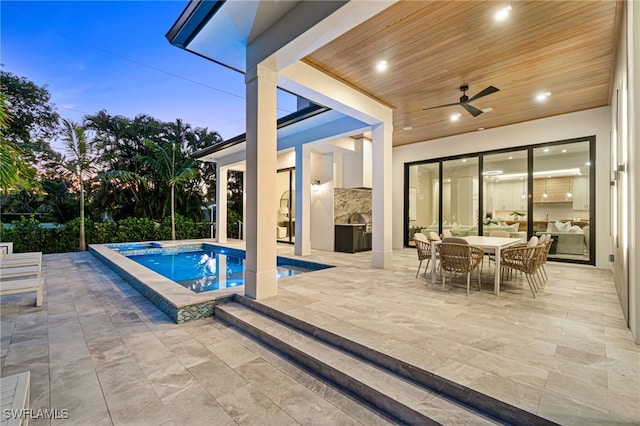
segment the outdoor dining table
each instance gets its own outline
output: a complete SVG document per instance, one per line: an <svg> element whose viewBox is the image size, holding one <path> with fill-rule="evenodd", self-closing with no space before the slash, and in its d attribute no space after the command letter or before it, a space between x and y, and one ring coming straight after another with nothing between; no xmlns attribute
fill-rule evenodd
<svg viewBox="0 0 640 426"><path fill-rule="evenodd" d="M494 294L499 296L500 286L500 254L501 250L519 243L523 242L523 238L488 237L490 236L467 236L462 238L472 245L483 248L482 249L487 253L495 254L494 288ZM435 269L437 255L435 247L443 241L432 241L432 256L431 265L433 265L431 269L431 282L435 284L436 280L436 267Z"/></svg>

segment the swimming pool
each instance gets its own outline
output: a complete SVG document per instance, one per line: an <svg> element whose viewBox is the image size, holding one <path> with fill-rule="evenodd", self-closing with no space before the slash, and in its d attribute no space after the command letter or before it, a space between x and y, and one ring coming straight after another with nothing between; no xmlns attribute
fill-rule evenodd
<svg viewBox="0 0 640 426"><path fill-rule="evenodd" d="M243 285L245 251L218 246L211 244L187 245L168 248L163 248L153 243L129 243L111 245L107 246L134 261L196 293L232 288ZM281 278L333 267L328 265L277 256L277 277Z"/></svg>

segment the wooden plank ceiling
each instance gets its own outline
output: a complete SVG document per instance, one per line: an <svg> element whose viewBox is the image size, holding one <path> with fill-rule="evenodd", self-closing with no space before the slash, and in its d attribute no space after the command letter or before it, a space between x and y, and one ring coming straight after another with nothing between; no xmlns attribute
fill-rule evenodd
<svg viewBox="0 0 640 426"><path fill-rule="evenodd" d="M305 62L326 72L394 108L394 146L402 145L521 122L609 105L616 41L618 37L623 4L615 1L581 1L513 1L510 18L503 22L496 22L492 15L506 3L487 1L400 1L373 18L306 57ZM424 111L427 107L456 102L462 94L459 90L462 83L470 85L467 95L471 97L491 84L501 90L470 104L478 108L494 108L475 118L459 106ZM545 103L537 103L534 96L541 91L553 94ZM388 69L380 74L374 67L381 60L387 60ZM462 113L457 123L450 120L451 113Z"/></svg>

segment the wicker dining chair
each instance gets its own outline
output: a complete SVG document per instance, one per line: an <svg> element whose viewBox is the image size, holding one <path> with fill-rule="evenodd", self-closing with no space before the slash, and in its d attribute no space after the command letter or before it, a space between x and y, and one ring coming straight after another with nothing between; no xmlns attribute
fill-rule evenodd
<svg viewBox="0 0 640 426"><path fill-rule="evenodd" d="M479 247L466 244L452 243L443 241L439 246L440 253L440 265L442 273L442 286L444 291L447 273L466 273L467 277L467 295L469 295L470 281L470 273L476 269L478 276L478 286L481 291L481 278L479 266L482 260L484 253L483 249Z"/></svg>
<svg viewBox="0 0 640 426"><path fill-rule="evenodd" d="M416 278L418 277L421 267L423 261L426 260L427 262L425 269L425 276L432 257L431 247L431 243L424 234L420 233L414 233L414 242L416 246L419 263L419 266L416 274Z"/></svg>
<svg viewBox="0 0 640 426"><path fill-rule="evenodd" d="M501 262L500 264L501 270L510 271L516 270L524 273L531 291L533 297L535 298L538 290L538 285L535 278L536 273L541 264L542 254L546 249L546 244L540 244L535 246L526 246L508 247L501 252Z"/></svg>

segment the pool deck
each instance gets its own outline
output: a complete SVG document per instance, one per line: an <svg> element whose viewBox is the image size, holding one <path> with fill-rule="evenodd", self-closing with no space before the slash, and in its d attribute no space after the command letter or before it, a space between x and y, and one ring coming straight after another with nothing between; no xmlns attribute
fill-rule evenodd
<svg viewBox="0 0 640 426"><path fill-rule="evenodd" d="M280 279L278 295L262 303L389 353L399 348L436 373L563 424L640 424L640 346L635 345L623 319L610 272L583 266L548 263L549 281L534 300L523 280L504 285L500 296L493 295L488 275L481 293L473 283L469 297L462 282L445 291L415 274L417 261L414 249L394 251L394 268L383 270L370 268L370 253L345 254L314 251L307 259L339 267ZM142 424L166 425L223 424L390 424L385 418L223 322L213 317L177 325L119 276L89 253L44 255L45 300L41 307L34 307L35 294L0 296L2 377L31 370L31 408L69 409L68 420L33 419L30 424ZM292 257L293 246L278 245L278 254ZM243 248L243 243L231 241L228 246Z"/></svg>
<svg viewBox="0 0 640 426"><path fill-rule="evenodd" d="M230 300L235 293L243 294L244 290L243 286L236 287L214 291L196 293L149 269L130 259L105 245L90 245L90 252L105 263L166 314L176 323L181 323L212 316L215 304ZM206 243L210 243L210 240L184 240L179 242L173 241L162 241L156 242L164 248Z"/></svg>

